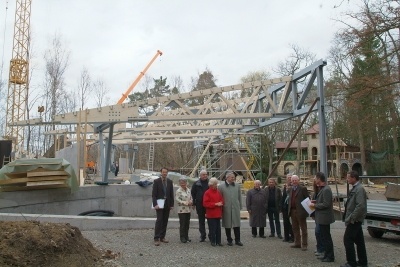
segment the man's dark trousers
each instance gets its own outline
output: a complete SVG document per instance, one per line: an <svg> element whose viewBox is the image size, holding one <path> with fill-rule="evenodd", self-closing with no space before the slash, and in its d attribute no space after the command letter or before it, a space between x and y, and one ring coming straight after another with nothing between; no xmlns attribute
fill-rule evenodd
<svg viewBox="0 0 400 267"><path fill-rule="evenodd" d="M203 206L199 207L197 205L196 209L198 216L199 227L200 237L202 239L206 239L205 219L205 212L206 212L204 207Z"/></svg>
<svg viewBox="0 0 400 267"><path fill-rule="evenodd" d="M240 242L240 227L233 227L235 238L235 242ZM225 231L227 238L228 243L232 243L233 240L231 234L231 228L225 228Z"/></svg>
<svg viewBox="0 0 400 267"><path fill-rule="evenodd" d="M275 208L272 207L271 209L269 206L268 211L268 218L270 226L271 232L271 234L275 234L275 229L276 231L277 235L281 235L281 227L279 217L279 211ZM276 225L276 230L275 228Z"/></svg>
<svg viewBox="0 0 400 267"><path fill-rule="evenodd" d="M357 254L359 261L359 265L367 265L368 262L367 257L365 244L364 237L362 229L362 222L355 222L352 224L348 224L345 231L344 238L344 244L346 252L346 259L348 263L352 266L356 266L357 264L354 243L357 247Z"/></svg>
<svg viewBox="0 0 400 267"><path fill-rule="evenodd" d="M325 252L324 257L328 259L334 260L334 249L331 235L330 230L330 224L326 225L319 224L320 230L320 234L322 239L323 245Z"/></svg>
<svg viewBox="0 0 400 267"><path fill-rule="evenodd" d="M156 212L157 217L156 221L155 228L154 240L163 239L165 238L168 221L170 212L170 210L169 208L165 208L163 209L157 209Z"/></svg>
<svg viewBox="0 0 400 267"><path fill-rule="evenodd" d="M287 241L293 241L294 239L294 237L292 227L290 222L290 218L287 210L283 210L282 213L283 220L284 232L284 240Z"/></svg>

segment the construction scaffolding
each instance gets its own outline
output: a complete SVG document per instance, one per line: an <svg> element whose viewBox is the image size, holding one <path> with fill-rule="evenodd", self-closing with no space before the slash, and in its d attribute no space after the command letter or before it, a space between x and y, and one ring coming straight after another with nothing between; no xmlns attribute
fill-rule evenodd
<svg viewBox="0 0 400 267"><path fill-rule="evenodd" d="M194 146L194 150L193 157L181 169L181 173L194 177L198 177L199 171L205 168L208 172L210 177L215 177L220 180L222 180L228 171L234 171L237 175L242 175L245 180L253 180L256 173L261 172L261 135L256 133L248 134L232 134L211 144L196 142Z"/></svg>

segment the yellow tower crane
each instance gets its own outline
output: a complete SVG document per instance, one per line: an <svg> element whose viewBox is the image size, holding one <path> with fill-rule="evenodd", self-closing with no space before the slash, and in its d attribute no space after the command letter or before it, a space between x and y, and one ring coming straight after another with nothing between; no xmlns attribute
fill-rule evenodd
<svg viewBox="0 0 400 267"><path fill-rule="evenodd" d="M10 61L7 102L6 129L6 134L5 138L13 141L13 150L17 156L23 151L24 141L24 128L21 126L12 126L16 122L25 119L29 87L29 60L30 38L30 28L31 0L16 0L16 5L14 29L13 42L12 57Z"/></svg>

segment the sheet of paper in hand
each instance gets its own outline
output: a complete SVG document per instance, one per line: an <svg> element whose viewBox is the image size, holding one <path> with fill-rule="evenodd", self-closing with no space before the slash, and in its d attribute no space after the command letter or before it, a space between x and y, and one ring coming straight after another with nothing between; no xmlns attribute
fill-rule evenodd
<svg viewBox="0 0 400 267"><path fill-rule="evenodd" d="M157 199L157 204L161 210L162 209L164 208L165 200L166 199ZM154 209L153 203L152 205L152 209Z"/></svg>
<svg viewBox="0 0 400 267"><path fill-rule="evenodd" d="M301 203L303 207L308 213L308 214L312 214L310 213L314 212L315 208L314 207L310 207L311 203L311 199L309 198L305 198Z"/></svg>

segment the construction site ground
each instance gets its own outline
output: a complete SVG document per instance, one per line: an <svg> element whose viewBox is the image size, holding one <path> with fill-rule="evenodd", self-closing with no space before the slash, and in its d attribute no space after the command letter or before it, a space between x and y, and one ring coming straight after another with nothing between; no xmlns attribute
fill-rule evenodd
<svg viewBox="0 0 400 267"><path fill-rule="evenodd" d="M190 243L181 243L179 237L179 229L175 226L170 226L167 231L168 244L162 243L160 247L155 247L153 241L154 221L150 222L146 228L136 229L97 231L83 231L66 224L50 224L34 222L0 222L0 266L37 266L50 267L54 266L69 267L97 266L101 267L144 266L256 266L322 266L321 262L314 256L315 245L314 224L310 219L308 223L308 235L309 245L307 251L290 248L291 243L286 243L277 237L253 238L249 227L248 220L242 220L241 237L244 246L227 246L225 234L222 230L222 241L223 247L212 247L209 241L200 243L198 227L191 227L189 231ZM366 230L364 232L369 263L370 267L400 267L400 237L393 234L386 234L382 239L376 239L369 236ZM322 265L325 266L338 266L346 261L343 243L343 236L345 228L343 222L337 221L331 227L335 253L335 262ZM268 236L270 232L267 222L266 232Z"/></svg>
<svg viewBox="0 0 400 267"><path fill-rule="evenodd" d="M179 241L179 231L176 223L171 223L167 235L170 242L159 247L154 247L152 240L154 221L150 220L145 228L139 229L91 231L82 231L78 228L65 223L58 224L34 221L0 221L0 266L59 266L63 267L72 266L194 266L210 265L229 266L233 264L237 266L299 266L316 266L320 264L313 254L315 243L313 223L309 218L309 248L307 252L291 249L288 244L277 238L252 238L247 218L244 214L241 228L243 247L234 246L230 247L226 245L224 231L222 231L222 239L225 246L216 248L212 247L209 242L198 243L198 230L194 218L190 231L191 243L183 244ZM400 261L398 257L400 250L400 236L388 234L382 239L371 238L365 231L370 266L391 267L400 265ZM342 240L344 231L344 224L338 220L332 226L332 233L335 245L336 263L327 265L335 266L339 263L345 262L345 254ZM365 187L369 193L383 195L384 185L374 185ZM337 189L340 194L346 194L347 184L338 184ZM130 175L122 174L117 178L122 181L130 179ZM336 184L331 184L332 190L336 193ZM269 227L267 222L267 232L269 235ZM288 251L292 257L286 257Z"/></svg>

